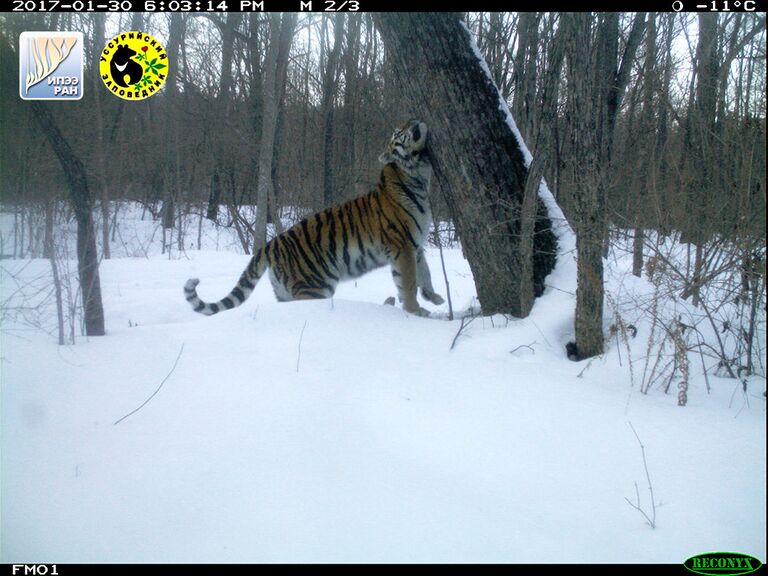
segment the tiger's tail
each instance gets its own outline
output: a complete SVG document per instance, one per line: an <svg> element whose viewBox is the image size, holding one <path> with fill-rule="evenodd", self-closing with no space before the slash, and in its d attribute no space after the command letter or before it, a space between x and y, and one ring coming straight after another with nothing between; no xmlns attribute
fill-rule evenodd
<svg viewBox="0 0 768 576"><path fill-rule="evenodd" d="M263 247L252 257L248 265L243 272L237 284L226 297L214 303L208 303L201 300L198 295L196 288L200 281L198 278L189 279L184 286L185 297L196 312L206 315L212 315L224 310L231 309L240 305L248 298L253 291L258 281L264 273L268 265Z"/></svg>

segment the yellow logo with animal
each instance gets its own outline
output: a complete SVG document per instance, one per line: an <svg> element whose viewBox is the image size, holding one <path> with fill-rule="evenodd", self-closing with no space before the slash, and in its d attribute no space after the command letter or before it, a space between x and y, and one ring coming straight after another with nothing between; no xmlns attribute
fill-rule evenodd
<svg viewBox="0 0 768 576"><path fill-rule="evenodd" d="M100 55L99 64L100 75L107 89L115 95L125 100L143 100L157 93L164 84L168 73L168 59L163 45L153 37L143 32L130 31L120 33L107 42Z"/></svg>

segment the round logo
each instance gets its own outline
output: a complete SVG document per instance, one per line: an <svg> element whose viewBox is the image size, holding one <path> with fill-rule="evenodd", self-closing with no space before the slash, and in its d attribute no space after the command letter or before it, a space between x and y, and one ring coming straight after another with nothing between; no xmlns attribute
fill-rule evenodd
<svg viewBox="0 0 768 576"><path fill-rule="evenodd" d="M158 92L165 82L168 72L167 56L163 45L151 36L143 32L128 31L120 33L108 42L101 53L99 63L100 75L107 89L115 95L126 100L143 100Z"/></svg>

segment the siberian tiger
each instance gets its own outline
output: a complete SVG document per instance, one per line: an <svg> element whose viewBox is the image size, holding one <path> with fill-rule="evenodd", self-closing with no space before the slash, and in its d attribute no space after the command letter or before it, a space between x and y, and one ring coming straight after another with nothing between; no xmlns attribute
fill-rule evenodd
<svg viewBox="0 0 768 576"><path fill-rule="evenodd" d="M196 312L209 315L238 306L246 300L267 268L278 301L332 297L339 281L358 277L371 270L389 264L399 297L406 311L421 315L428 313L418 305L416 294L418 285L424 298L435 304L443 304L443 298L434 291L423 247L431 224L431 215L428 192L432 170L426 149L427 127L423 122L412 120L395 131L379 160L384 165L376 188L368 194L332 207L308 217L275 238L253 255L237 284L227 296L215 303L206 303L199 298L196 288L200 280L196 278L188 280L184 287L185 297Z"/></svg>

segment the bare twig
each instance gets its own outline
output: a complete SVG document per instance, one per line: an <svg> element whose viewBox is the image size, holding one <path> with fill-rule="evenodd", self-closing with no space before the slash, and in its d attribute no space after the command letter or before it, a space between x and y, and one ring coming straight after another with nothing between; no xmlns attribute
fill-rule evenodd
<svg viewBox="0 0 768 576"><path fill-rule="evenodd" d="M520 345L516 347L510 351L510 354L514 354L518 349L523 348L528 348L530 351L535 353L533 346L535 343L536 345L536 341L526 345Z"/></svg>
<svg viewBox="0 0 768 576"><path fill-rule="evenodd" d="M656 507L653 489L648 469L644 446L631 422L628 422L641 448L642 458L648 484L651 502L651 517L643 510L640 504L640 497L637 482L635 482L636 496L637 503L634 503L625 497L625 499L629 504L643 515L651 528L655 529Z"/></svg>
<svg viewBox="0 0 768 576"><path fill-rule="evenodd" d="M451 321L454 319L451 295L449 283L446 270L445 265L442 246L442 240L439 235L439 229L437 225L435 225L435 229L437 233L437 238L436 238L440 256L443 275L446 288L446 293L448 304L449 312L448 316L448 320Z"/></svg>
<svg viewBox="0 0 768 576"><path fill-rule="evenodd" d="M594 359L599 357L601 356L596 356L589 359L586 365L580 372L577 376L577 378L582 378L585 372L590 368L592 363Z"/></svg>
<svg viewBox="0 0 768 576"><path fill-rule="evenodd" d="M113 425L116 425L130 416L136 413L148 403L160 390L164 384L173 373L177 365L182 354L184 347L183 343L180 348L179 352L173 365L169 372L161 382L156 390L138 407L113 423Z"/></svg>
<svg viewBox="0 0 768 576"><path fill-rule="evenodd" d="M299 368L301 356L301 345L303 338L303 336L307 323L306 319L305 321L301 331L299 340L298 345L298 352L296 366L296 370L297 374L299 372Z"/></svg>
<svg viewBox="0 0 768 576"><path fill-rule="evenodd" d="M465 327L469 325L469 324L478 317L475 315L470 316L463 316L461 319L461 324L456 334L453 339L452 343L449 350L453 350L454 347L458 339Z"/></svg>

